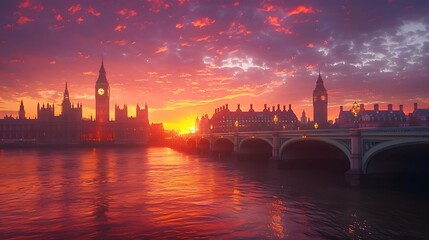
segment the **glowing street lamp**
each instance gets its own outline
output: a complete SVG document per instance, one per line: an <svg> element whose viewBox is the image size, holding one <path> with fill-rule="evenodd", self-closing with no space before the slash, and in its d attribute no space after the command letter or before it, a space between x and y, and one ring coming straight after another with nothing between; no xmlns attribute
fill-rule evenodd
<svg viewBox="0 0 429 240"><path fill-rule="evenodd" d="M236 131L238 131L239 123L237 119L234 124L234 125L236 129Z"/></svg>
<svg viewBox="0 0 429 240"><path fill-rule="evenodd" d="M315 123L314 124L314 129L318 129L319 126L317 122Z"/></svg>
<svg viewBox="0 0 429 240"><path fill-rule="evenodd" d="M354 123L355 127L358 127L358 117L357 119L358 114L360 111L360 105L355 101L353 104L353 106L351 110L352 114L353 114L355 119Z"/></svg>
<svg viewBox="0 0 429 240"><path fill-rule="evenodd" d="M277 124L279 120L277 116L278 115L274 115L273 121L275 125L276 124Z"/></svg>

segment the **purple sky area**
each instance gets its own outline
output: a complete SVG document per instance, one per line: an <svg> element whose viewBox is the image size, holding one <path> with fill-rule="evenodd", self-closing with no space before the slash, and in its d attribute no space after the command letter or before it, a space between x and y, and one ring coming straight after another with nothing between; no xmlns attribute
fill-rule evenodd
<svg viewBox="0 0 429 240"><path fill-rule="evenodd" d="M20 100L24 100L28 117L35 117L37 103L56 103L58 115L64 87L67 80L72 102L84 104L84 117L95 116L94 88L102 56L111 88L111 117L115 104L128 104L130 115L134 115L133 107L137 104L150 106L150 122L164 122L166 128L187 130L194 122L196 117L206 113L212 115L216 107L228 103L232 111L239 102L245 112L253 102L255 110L262 110L263 105L291 104L299 118L303 110L312 118L312 92L315 86L319 67L329 95L329 118L335 120L341 104L348 110L354 101L368 105L379 103L383 109L390 102L396 108L403 103L406 113L411 112L413 102L418 102L420 107L429 108L429 1L368 0L364 1L266 1L262 0L232 1L151 0L143 1L47 1L27 0L21 1L1 0L0 5L0 115L17 114Z"/></svg>

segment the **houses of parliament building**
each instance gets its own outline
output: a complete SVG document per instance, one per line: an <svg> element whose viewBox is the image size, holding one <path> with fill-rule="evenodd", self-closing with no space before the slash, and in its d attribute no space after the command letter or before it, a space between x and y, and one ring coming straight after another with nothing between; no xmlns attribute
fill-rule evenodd
<svg viewBox="0 0 429 240"><path fill-rule="evenodd" d="M67 82L66 83L61 106L61 115L55 116L55 105L51 104L37 104L37 116L34 120L26 118L24 104L22 100L20 105L18 117L7 116L0 120L0 145L15 145L19 144L38 145L57 145L114 144L146 144L149 137L149 129L148 108L146 104L143 108L138 105L136 105L136 117L129 117L127 113L128 108L126 104L121 108L115 104L115 121L111 121L109 116L110 102L110 87L107 79L103 61L102 61L98 78L95 84L95 92L96 112L95 119L82 119L82 104L71 104Z"/></svg>

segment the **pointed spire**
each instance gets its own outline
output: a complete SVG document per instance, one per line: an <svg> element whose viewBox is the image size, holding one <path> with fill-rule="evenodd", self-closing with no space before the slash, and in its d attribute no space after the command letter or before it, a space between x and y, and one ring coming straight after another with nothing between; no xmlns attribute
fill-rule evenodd
<svg viewBox="0 0 429 240"><path fill-rule="evenodd" d="M99 76L97 82L98 83L103 82L107 82L106 73L104 66L104 57L102 57L101 66L99 72Z"/></svg>
<svg viewBox="0 0 429 240"><path fill-rule="evenodd" d="M103 73L105 74L106 73L104 67L104 58L102 55L102 60L100 70L99 69L101 75L102 72Z"/></svg>

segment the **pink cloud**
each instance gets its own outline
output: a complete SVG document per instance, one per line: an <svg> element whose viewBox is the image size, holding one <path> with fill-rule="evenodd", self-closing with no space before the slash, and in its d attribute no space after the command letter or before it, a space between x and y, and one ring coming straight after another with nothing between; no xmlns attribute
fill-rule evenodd
<svg viewBox="0 0 429 240"><path fill-rule="evenodd" d="M121 32L122 31L128 27L124 25L117 25L114 30L115 31Z"/></svg>
<svg viewBox="0 0 429 240"><path fill-rule="evenodd" d="M123 9L118 10L117 13L118 14L125 17L126 18L133 17L137 15L137 12L135 10L126 8L121 8Z"/></svg>
<svg viewBox="0 0 429 240"><path fill-rule="evenodd" d="M216 21L214 20L213 20L208 17L203 17L205 18L198 19L192 22L192 25L196 27L199 27L200 29L211 25Z"/></svg>
<svg viewBox="0 0 429 240"><path fill-rule="evenodd" d="M55 18L57 21L61 21L63 18L61 14L57 14L56 13Z"/></svg>
<svg viewBox="0 0 429 240"><path fill-rule="evenodd" d="M174 26L178 29L185 27L184 26L184 24L177 24Z"/></svg>
<svg viewBox="0 0 429 240"><path fill-rule="evenodd" d="M19 4L18 7L19 8L28 8L30 5L30 1L29 0L25 0Z"/></svg>
<svg viewBox="0 0 429 240"><path fill-rule="evenodd" d="M152 4L150 10L151 11L156 13L160 12L161 9L166 9L170 7L172 5L168 4L165 0L147 0L148 2Z"/></svg>
<svg viewBox="0 0 429 240"><path fill-rule="evenodd" d="M31 19L25 16L20 16L17 21L17 24L23 25L28 23L29 22L35 21L33 20L35 19Z"/></svg>
<svg viewBox="0 0 429 240"><path fill-rule="evenodd" d="M75 14L81 10L82 9L80 4L75 4L77 5L74 5L68 8L68 12L73 15L74 14Z"/></svg>
<svg viewBox="0 0 429 240"><path fill-rule="evenodd" d="M119 46L124 46L128 43L127 42L125 39L121 39L123 40L118 40L113 42Z"/></svg>
<svg viewBox="0 0 429 240"><path fill-rule="evenodd" d="M94 15L92 16L97 16L97 17L101 15L101 13L96 11L94 8L90 7L88 7L87 12L88 13Z"/></svg>
<svg viewBox="0 0 429 240"><path fill-rule="evenodd" d="M7 29L12 29L13 27L13 25L9 23L2 26L4 27L2 28Z"/></svg>
<svg viewBox="0 0 429 240"><path fill-rule="evenodd" d="M58 62L55 60L51 60L50 59L49 64L54 65Z"/></svg>
<svg viewBox="0 0 429 240"><path fill-rule="evenodd" d="M85 19L81 16L77 18L76 21L77 24L81 24L84 20Z"/></svg>

